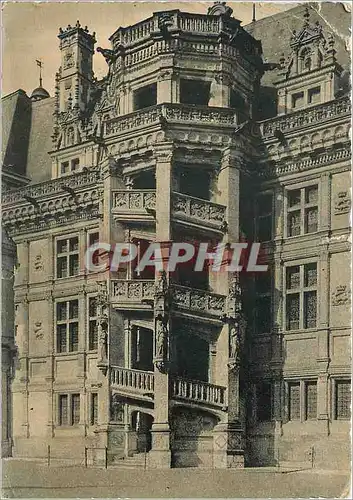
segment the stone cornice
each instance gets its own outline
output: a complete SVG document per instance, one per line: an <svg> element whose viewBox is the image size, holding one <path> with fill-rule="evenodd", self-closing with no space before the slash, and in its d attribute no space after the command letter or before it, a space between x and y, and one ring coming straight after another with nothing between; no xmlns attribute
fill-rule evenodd
<svg viewBox="0 0 353 500"><path fill-rule="evenodd" d="M344 161L350 161L351 157L351 149L350 145L346 145L346 146L336 150L327 151L312 157L300 158L283 162L277 162L272 166L266 165L263 170L257 174L260 178L264 180L306 171Z"/></svg>

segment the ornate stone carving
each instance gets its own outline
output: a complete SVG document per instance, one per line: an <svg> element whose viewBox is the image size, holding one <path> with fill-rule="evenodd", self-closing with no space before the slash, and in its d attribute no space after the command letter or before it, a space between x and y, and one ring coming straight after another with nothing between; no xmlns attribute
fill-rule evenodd
<svg viewBox="0 0 353 500"><path fill-rule="evenodd" d="M300 111L277 117L262 124L261 128L262 135L265 139L273 136L275 130L277 129L283 132L289 131L297 128L301 128L306 125L320 123L325 120L343 115L349 116L351 112L351 103L349 97L343 97L332 102L324 103L313 108Z"/></svg>
<svg viewBox="0 0 353 500"><path fill-rule="evenodd" d="M42 326L42 322L40 321L36 321L33 328L35 336L38 339L42 339L44 335L43 329Z"/></svg>
<svg viewBox="0 0 353 500"><path fill-rule="evenodd" d="M37 271L42 271L44 267L43 264L42 256L41 254L37 254L35 257L34 262L34 270Z"/></svg>
<svg viewBox="0 0 353 500"><path fill-rule="evenodd" d="M334 214L337 215L342 215L348 213L350 213L351 207L351 200L350 193L347 191L342 191L338 193L337 192L334 203Z"/></svg>
<svg viewBox="0 0 353 500"><path fill-rule="evenodd" d="M97 365L100 370L105 374L107 370L108 364L108 354L107 350L108 344L108 324L109 326L108 318L109 304L107 290L107 282L99 282L99 290L97 296L97 317L98 339L98 352Z"/></svg>
<svg viewBox="0 0 353 500"><path fill-rule="evenodd" d="M351 291L349 286L347 285L338 285L335 290L332 294L332 304L333 306L337 306L346 305L350 303L351 299Z"/></svg>
<svg viewBox="0 0 353 500"><path fill-rule="evenodd" d="M162 271L157 279L155 287L154 305L155 321L155 349L154 362L158 370L163 373L167 371L169 366L169 287L166 272Z"/></svg>
<svg viewBox="0 0 353 500"><path fill-rule="evenodd" d="M118 423L124 423L124 405L120 400L118 395L113 395L111 396L110 407L110 419L115 422Z"/></svg>

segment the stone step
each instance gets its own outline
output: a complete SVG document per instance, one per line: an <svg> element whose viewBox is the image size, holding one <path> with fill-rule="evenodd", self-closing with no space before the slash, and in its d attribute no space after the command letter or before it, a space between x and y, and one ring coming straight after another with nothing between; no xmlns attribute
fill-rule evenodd
<svg viewBox="0 0 353 500"><path fill-rule="evenodd" d="M124 468L144 468L145 462L145 456L142 452L141 454L136 454L132 456L116 459L114 459L111 465L111 466L115 467Z"/></svg>

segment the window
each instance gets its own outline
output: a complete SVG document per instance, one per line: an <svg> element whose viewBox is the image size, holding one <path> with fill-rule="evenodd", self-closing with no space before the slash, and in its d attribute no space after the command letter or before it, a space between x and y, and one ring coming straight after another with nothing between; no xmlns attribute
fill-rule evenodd
<svg viewBox="0 0 353 500"><path fill-rule="evenodd" d="M350 419L351 415L351 382L348 380L337 380L335 383L335 419Z"/></svg>
<svg viewBox="0 0 353 500"><path fill-rule="evenodd" d="M98 393L93 393L91 394L90 411L90 425L97 425L98 423Z"/></svg>
<svg viewBox="0 0 353 500"><path fill-rule="evenodd" d="M271 193L269 194L264 194L259 196L257 200L256 208L256 212L257 218L256 217L257 233L257 238L259 242L268 241L272 240L272 226L273 204L273 197Z"/></svg>
<svg viewBox="0 0 353 500"><path fill-rule="evenodd" d="M305 103L304 102L304 92L297 92L299 93L292 94L292 108L298 108L302 107Z"/></svg>
<svg viewBox="0 0 353 500"><path fill-rule="evenodd" d="M56 274L57 278L63 278L79 274L79 241L78 237L73 237L57 240L56 245Z"/></svg>
<svg viewBox="0 0 353 500"><path fill-rule="evenodd" d="M300 420L300 384L301 383L298 382L294 383L290 383L288 386L289 401L288 408L289 412L288 418L289 416L289 420Z"/></svg>
<svg viewBox="0 0 353 500"><path fill-rule="evenodd" d="M138 89L134 91L134 110L137 110L153 106L157 104L157 83L152 83L154 84L147 85Z"/></svg>
<svg viewBox="0 0 353 500"><path fill-rule="evenodd" d="M308 90L308 103L311 104L315 104L320 103L321 99L320 96L321 92L320 87L316 87Z"/></svg>
<svg viewBox="0 0 353 500"><path fill-rule="evenodd" d="M99 232L94 232L96 233L89 233L88 238L88 247L90 247L95 244L99 243ZM97 249L92 256L92 262L94 265L98 265L99 261L99 249Z"/></svg>
<svg viewBox="0 0 353 500"><path fill-rule="evenodd" d="M59 426L71 426L79 424L80 420L80 394L60 394L58 397L58 422Z"/></svg>
<svg viewBox="0 0 353 500"><path fill-rule="evenodd" d="M88 302L89 320L89 350L96 350L98 346L98 337L97 314L97 301L96 297L90 297Z"/></svg>
<svg viewBox="0 0 353 500"><path fill-rule="evenodd" d="M78 351L78 300L69 300L71 301L57 302L56 313L57 348L58 353L68 352L73 352Z"/></svg>
<svg viewBox="0 0 353 500"><path fill-rule="evenodd" d="M309 264L287 267L286 272L286 330L292 330L314 328L316 327L317 309L317 263L309 263Z"/></svg>
<svg viewBox="0 0 353 500"><path fill-rule="evenodd" d="M314 185L299 189L291 190L287 191L287 236L298 236L302 234L306 234L316 232L318 229L318 185Z"/></svg>
<svg viewBox="0 0 353 500"><path fill-rule="evenodd" d="M272 323L272 275L270 269L269 271L257 274L255 284L256 289L255 312L255 329L257 333L268 333L271 331Z"/></svg>
<svg viewBox="0 0 353 500"><path fill-rule="evenodd" d="M257 420L260 422L270 421L272 418L272 384L268 382L264 382L257 385L256 390L257 390L256 394L257 408Z"/></svg>
<svg viewBox="0 0 353 500"><path fill-rule="evenodd" d="M210 96L210 82L205 81L201 80L194 80L180 79L180 103L184 104L199 105L203 105L207 106L209 102Z"/></svg>
<svg viewBox="0 0 353 500"><path fill-rule="evenodd" d="M78 170L79 166L80 163L78 158L74 158L76 159L71 160L71 171L75 171Z"/></svg>
<svg viewBox="0 0 353 500"><path fill-rule="evenodd" d="M61 175L64 175L69 173L69 162L67 161L61 163Z"/></svg>
<svg viewBox="0 0 353 500"><path fill-rule="evenodd" d="M306 382L305 387L305 419L308 420L317 419L317 383L315 382Z"/></svg>

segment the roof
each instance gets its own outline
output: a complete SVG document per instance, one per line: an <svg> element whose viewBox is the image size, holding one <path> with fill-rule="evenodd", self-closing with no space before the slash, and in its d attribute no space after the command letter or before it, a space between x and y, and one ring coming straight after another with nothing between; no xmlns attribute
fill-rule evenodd
<svg viewBox="0 0 353 500"><path fill-rule="evenodd" d="M263 57L266 62L273 63L278 62L283 52L286 57L290 52L290 40L293 30L300 31L303 26L305 9L309 6L310 14L310 22L315 23L317 20L322 25L324 35L330 33L334 33L336 56L340 65L347 69L350 68L350 54L347 48L347 44L350 39L351 16L344 8L342 3L326 2L319 3L311 4L304 3L283 12L267 17L261 19L244 27L248 31L257 39L261 41L263 52ZM271 84L277 79L276 72L266 72L261 81L263 86Z"/></svg>

